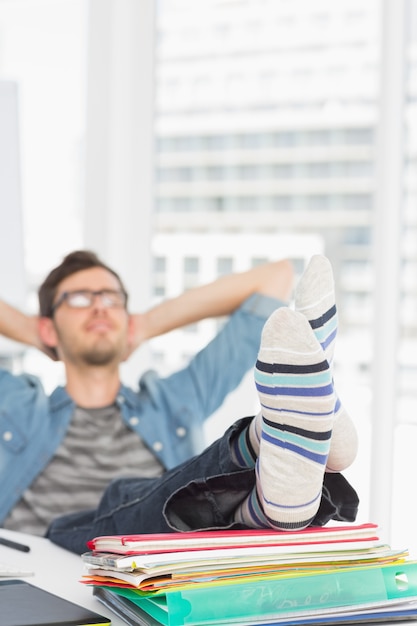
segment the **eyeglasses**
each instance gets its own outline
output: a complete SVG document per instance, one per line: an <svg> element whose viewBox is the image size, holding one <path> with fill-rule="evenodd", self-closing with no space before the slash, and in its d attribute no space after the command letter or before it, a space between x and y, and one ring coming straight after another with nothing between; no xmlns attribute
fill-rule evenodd
<svg viewBox="0 0 417 626"><path fill-rule="evenodd" d="M101 303L104 308L118 308L125 307L127 302L127 296L126 292L119 290L104 289L95 291L86 289L84 290L76 290L63 292L55 304L51 308L51 316L65 301L70 308L80 309L87 308L92 306L96 297L100 297Z"/></svg>

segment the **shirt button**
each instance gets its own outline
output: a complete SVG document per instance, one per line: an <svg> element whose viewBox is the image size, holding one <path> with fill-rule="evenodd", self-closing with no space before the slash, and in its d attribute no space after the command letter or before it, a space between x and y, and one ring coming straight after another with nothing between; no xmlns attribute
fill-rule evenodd
<svg viewBox="0 0 417 626"><path fill-rule="evenodd" d="M5 442L9 442L10 441L13 439L13 435L11 431L5 431L3 434L3 439Z"/></svg>
<svg viewBox="0 0 417 626"><path fill-rule="evenodd" d="M134 426L138 425L139 421L139 418L136 416L134 416L129 419L129 421L130 425Z"/></svg>
<svg viewBox="0 0 417 626"><path fill-rule="evenodd" d="M158 441L153 444L153 449L157 452L161 451L163 448L163 444L160 442Z"/></svg>
<svg viewBox="0 0 417 626"><path fill-rule="evenodd" d="M119 404L123 404L124 402L125 401L123 396L122 395L118 395L116 400Z"/></svg>
<svg viewBox="0 0 417 626"><path fill-rule="evenodd" d="M185 427L179 427L176 429L176 433L178 437L185 437L185 436L187 432Z"/></svg>

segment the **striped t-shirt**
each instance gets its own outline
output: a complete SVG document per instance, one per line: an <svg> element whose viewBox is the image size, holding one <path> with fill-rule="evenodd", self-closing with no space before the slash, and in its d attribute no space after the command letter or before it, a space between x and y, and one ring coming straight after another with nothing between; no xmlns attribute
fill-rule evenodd
<svg viewBox="0 0 417 626"><path fill-rule="evenodd" d="M4 528L43 536L53 519L61 515L96 507L105 488L115 478L132 476L143 477L156 477L162 475L164 469L158 460L137 435L124 424L117 404L98 409L85 409L78 407L75 411L66 435L52 460L42 473L38 476L13 509L5 521Z"/></svg>

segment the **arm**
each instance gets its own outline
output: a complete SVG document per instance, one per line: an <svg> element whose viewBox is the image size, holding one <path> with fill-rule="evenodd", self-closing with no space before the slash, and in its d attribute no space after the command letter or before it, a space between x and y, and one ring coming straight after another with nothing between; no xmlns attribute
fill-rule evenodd
<svg viewBox="0 0 417 626"><path fill-rule="evenodd" d="M56 358L42 342L38 332L38 317L27 315L5 302L0 300L0 335L28 346L36 347L50 357L56 360Z"/></svg>
<svg viewBox="0 0 417 626"><path fill-rule="evenodd" d="M177 297L163 302L142 314L132 315L132 333L133 337L131 350L135 349L143 341L206 318L229 315L243 303L252 294L257 293L287 301L291 294L294 278L292 265L287 261L276 261L257 266L247 271L224 276L208 284L191 289Z"/></svg>

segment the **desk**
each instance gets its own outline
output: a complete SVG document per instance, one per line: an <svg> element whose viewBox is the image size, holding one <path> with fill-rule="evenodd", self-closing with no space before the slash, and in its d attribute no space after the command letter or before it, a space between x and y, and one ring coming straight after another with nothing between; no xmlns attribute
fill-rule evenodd
<svg viewBox="0 0 417 626"><path fill-rule="evenodd" d="M84 585L79 582L83 572L83 564L80 557L57 546L47 539L0 529L0 536L30 546L30 552L26 553L0 545L0 562L13 567L19 567L33 572L32 576L26 576L22 579L77 604L90 609L111 619L112 626L126 626L125 622L115 615L92 595L92 587Z"/></svg>

